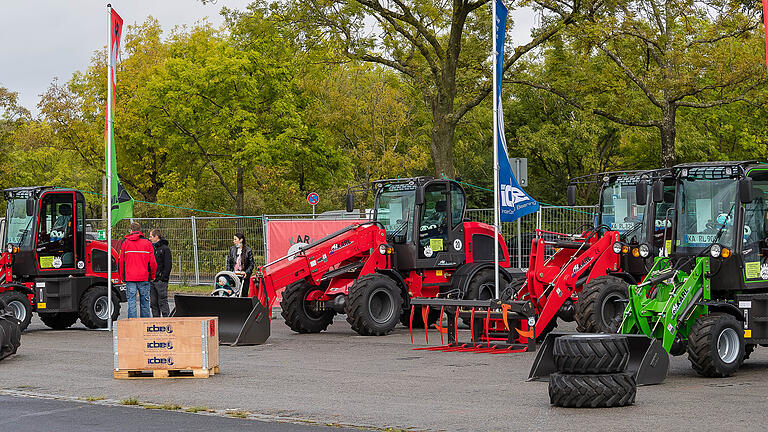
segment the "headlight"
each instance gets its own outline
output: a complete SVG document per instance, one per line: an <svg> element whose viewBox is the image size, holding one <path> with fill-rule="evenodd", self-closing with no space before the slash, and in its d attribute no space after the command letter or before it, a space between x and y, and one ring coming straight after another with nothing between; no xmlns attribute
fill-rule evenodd
<svg viewBox="0 0 768 432"><path fill-rule="evenodd" d="M710 251L710 255L714 258L716 258L720 256L721 254L721 246L717 244L715 244L711 246Z"/></svg>
<svg viewBox="0 0 768 432"><path fill-rule="evenodd" d="M648 245L647 244L643 244L639 246L639 253L641 257L646 258L650 255L650 249Z"/></svg>
<svg viewBox="0 0 768 432"><path fill-rule="evenodd" d="M386 255L387 251L387 245L385 244L381 244L378 249L379 253L382 255Z"/></svg>
<svg viewBox="0 0 768 432"><path fill-rule="evenodd" d="M612 247L614 253L619 254L621 253L622 249L622 244L619 242L615 242Z"/></svg>

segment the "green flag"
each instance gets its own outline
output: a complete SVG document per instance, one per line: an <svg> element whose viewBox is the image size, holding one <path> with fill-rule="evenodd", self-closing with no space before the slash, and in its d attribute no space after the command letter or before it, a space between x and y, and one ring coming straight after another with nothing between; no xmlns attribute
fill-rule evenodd
<svg viewBox="0 0 768 432"><path fill-rule="evenodd" d="M105 129L105 160L107 164L107 173L111 180L111 191L110 202L112 226L123 219L132 217L134 200L123 186L117 174L116 154L113 128L114 122L114 96L116 89L116 63L123 21L115 11L111 9L110 24L110 50L108 74L109 80Z"/></svg>

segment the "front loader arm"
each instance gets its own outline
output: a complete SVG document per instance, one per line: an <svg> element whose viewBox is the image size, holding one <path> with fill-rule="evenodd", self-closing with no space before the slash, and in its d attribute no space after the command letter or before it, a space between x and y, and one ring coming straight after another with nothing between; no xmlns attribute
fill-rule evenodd
<svg viewBox="0 0 768 432"><path fill-rule="evenodd" d="M258 295L262 302L266 301L267 308L271 311L276 301L277 292L289 285L301 280L305 280L315 286L319 286L324 275L329 271L338 267L343 264L347 264L357 261L367 261L372 258L383 268L387 265L387 261L392 256L382 256L377 252L379 244L386 244L386 232L378 223L367 223L355 225L324 238L301 249L301 251L291 257L287 257L258 268L253 278L258 284L258 291L250 295ZM256 289L256 284L251 284L252 290Z"/></svg>

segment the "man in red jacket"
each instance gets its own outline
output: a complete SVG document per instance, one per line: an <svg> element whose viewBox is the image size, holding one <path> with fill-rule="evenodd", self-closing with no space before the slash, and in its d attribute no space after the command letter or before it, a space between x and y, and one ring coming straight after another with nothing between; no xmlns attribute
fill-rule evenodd
<svg viewBox="0 0 768 432"><path fill-rule="evenodd" d="M155 279L157 267L152 243L144 237L140 230L140 224L133 222L130 226L131 232L126 236L121 246L119 267L122 271L122 277L126 284L128 303L128 318L137 318L136 303L136 296L138 290L140 305L140 317L145 318L151 317L150 308L150 281Z"/></svg>

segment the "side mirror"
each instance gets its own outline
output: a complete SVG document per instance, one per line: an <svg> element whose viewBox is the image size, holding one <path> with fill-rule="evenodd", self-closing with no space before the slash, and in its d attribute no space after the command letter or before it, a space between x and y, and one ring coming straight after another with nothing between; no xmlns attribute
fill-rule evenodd
<svg viewBox="0 0 768 432"><path fill-rule="evenodd" d="M567 187L567 205L570 206L576 206L577 190L576 184L569 184Z"/></svg>
<svg viewBox="0 0 768 432"><path fill-rule="evenodd" d="M664 201L664 184L663 180L655 180L652 185L652 198L654 203L660 203Z"/></svg>
<svg viewBox="0 0 768 432"><path fill-rule="evenodd" d="M424 204L425 200L423 187L417 187L415 191L415 205L419 206Z"/></svg>
<svg viewBox="0 0 768 432"><path fill-rule="evenodd" d="M746 204L752 202L754 198L753 194L752 183L752 179L748 177L743 179L739 180L739 196L741 203Z"/></svg>
<svg viewBox="0 0 768 432"><path fill-rule="evenodd" d="M348 192L345 199L346 211L347 212L352 212L355 210L354 205L354 195L352 191Z"/></svg>
<svg viewBox="0 0 768 432"><path fill-rule="evenodd" d="M648 188L648 184L646 179L640 179L636 184L636 188L635 197L637 205L641 206L645 206L647 204Z"/></svg>
<svg viewBox="0 0 768 432"><path fill-rule="evenodd" d="M35 202L33 198L28 198L26 201L26 215L28 216L32 216L34 215L35 207Z"/></svg>

